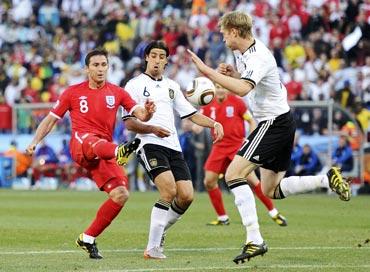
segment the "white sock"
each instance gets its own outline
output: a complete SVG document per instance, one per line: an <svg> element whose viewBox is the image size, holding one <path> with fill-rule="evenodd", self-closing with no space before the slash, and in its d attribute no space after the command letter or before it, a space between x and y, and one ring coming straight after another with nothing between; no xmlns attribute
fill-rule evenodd
<svg viewBox="0 0 370 272"><path fill-rule="evenodd" d="M315 176L292 176L285 178L282 179L280 183L280 188L282 192L285 197L296 194L308 192L314 190L318 188L328 188L328 179L326 175L317 175Z"/></svg>
<svg viewBox="0 0 370 272"><path fill-rule="evenodd" d="M118 145L115 149L114 154L115 152L115 157L117 157L118 151Z"/></svg>
<svg viewBox="0 0 370 272"><path fill-rule="evenodd" d="M270 216L270 217L274 217L278 214L278 210L275 208L271 209L273 210L268 211L268 212Z"/></svg>
<svg viewBox="0 0 370 272"><path fill-rule="evenodd" d="M240 215L242 219L243 224L246 228L247 234L246 238L246 242L252 242L255 244L260 244L264 241L260 233L256 208L254 195L249 185L241 185L231 189L231 190L235 197L235 203L238 209Z"/></svg>
<svg viewBox="0 0 370 272"><path fill-rule="evenodd" d="M218 220L223 221L225 221L229 219L228 215L220 215L222 216L218 216Z"/></svg>
<svg viewBox="0 0 370 272"><path fill-rule="evenodd" d="M95 240L95 237L87 235L88 234L83 233L83 242L91 244L93 244Z"/></svg>
<svg viewBox="0 0 370 272"><path fill-rule="evenodd" d="M166 220L166 224L164 230L165 231L166 231L180 219L181 219L181 214L180 214L176 212L171 208L168 211Z"/></svg>
<svg viewBox="0 0 370 272"><path fill-rule="evenodd" d="M158 207L158 201L155 206L152 208L151 217L150 228L148 242L147 246L147 250L151 249L155 247L159 247L160 243L164 230L166 224L166 220L168 212L168 207L162 206ZM170 205L168 202L168 206Z"/></svg>

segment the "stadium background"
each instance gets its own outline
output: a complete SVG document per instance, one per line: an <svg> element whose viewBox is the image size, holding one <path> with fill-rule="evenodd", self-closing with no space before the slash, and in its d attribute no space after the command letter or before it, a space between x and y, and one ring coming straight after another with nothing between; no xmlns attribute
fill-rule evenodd
<svg viewBox="0 0 370 272"><path fill-rule="evenodd" d="M216 67L221 62L233 63L232 53L226 48L217 29L217 21L222 14L230 10L241 10L254 15L254 35L270 47L276 59L283 83L287 86L289 99L292 103L299 129L301 146L308 142L324 163L332 161L330 153L336 148L340 134L347 136L354 153L354 168L350 172L357 183L370 182L369 140L370 128L370 44L369 40L370 1L311 0L217 1L155 1L73 0L45 1L16 0L0 2L0 150L3 154L1 161L1 184L5 187L10 186L16 166L7 159L9 150L24 150L38 124L61 92L68 86L84 80L83 61L87 51L101 45L110 52L110 69L107 80L123 87L126 81L141 72L143 49L151 39L163 39L168 44L171 54L166 74L180 84L183 90L197 73L184 49L190 48L212 67ZM210 148L209 131L199 132L179 122L178 126L182 144L191 168L196 189L202 191L202 165ZM62 144L70 131L69 119L65 117L46 141L54 150L61 164L66 160ZM136 183L142 179L142 172L133 161L128 168L134 189L146 189ZM131 137L118 118L114 139L119 143ZM70 182L71 177L57 176L59 181ZM26 177L32 176L32 171L28 170ZM331 101L337 102L331 110Z"/></svg>

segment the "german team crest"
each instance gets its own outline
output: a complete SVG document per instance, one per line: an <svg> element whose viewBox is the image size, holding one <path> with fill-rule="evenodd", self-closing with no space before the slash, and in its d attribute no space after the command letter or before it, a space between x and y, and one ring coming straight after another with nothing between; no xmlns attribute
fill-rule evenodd
<svg viewBox="0 0 370 272"><path fill-rule="evenodd" d="M174 90L173 89L169 89L169 97L172 99L174 99Z"/></svg>
<svg viewBox="0 0 370 272"><path fill-rule="evenodd" d="M115 96L106 96L106 101L108 109L109 108L113 108L115 104Z"/></svg>
<svg viewBox="0 0 370 272"><path fill-rule="evenodd" d="M158 163L156 158L153 158L149 160L149 163L151 167L155 167L159 164Z"/></svg>

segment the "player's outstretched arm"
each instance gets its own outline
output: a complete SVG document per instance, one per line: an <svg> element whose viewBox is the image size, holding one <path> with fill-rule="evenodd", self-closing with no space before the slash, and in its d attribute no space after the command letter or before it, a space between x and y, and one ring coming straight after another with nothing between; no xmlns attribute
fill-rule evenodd
<svg viewBox="0 0 370 272"><path fill-rule="evenodd" d="M223 127L220 123L216 122L210 118L200 113L196 113L190 117L189 118L191 121L200 126L212 128L214 128L214 139L213 143L215 143L221 140L223 140L222 139L224 135Z"/></svg>
<svg viewBox="0 0 370 272"><path fill-rule="evenodd" d="M59 119L49 113L41 122L36 131L33 139L26 149L26 153L31 156L32 156L35 150L38 143L44 139L50 132L58 120Z"/></svg>
<svg viewBox="0 0 370 272"><path fill-rule="evenodd" d="M226 69L225 73L229 74L230 76L221 73L213 69L205 64L195 53L188 49L188 52L191 56L193 62L199 71L207 77L213 81L221 85L225 88L229 90L233 93L240 96L244 96L250 92L254 87L247 81L240 78L235 78L237 72L233 70L231 72L230 67ZM226 70L229 69L229 71Z"/></svg>
<svg viewBox="0 0 370 272"><path fill-rule="evenodd" d="M221 63L218 65L217 72L218 72L224 75L240 79L241 75L239 72L237 72L231 64Z"/></svg>
<svg viewBox="0 0 370 272"><path fill-rule="evenodd" d="M170 131L158 126L150 125L143 123L139 121L135 118L128 118L124 120L126 128L131 131L142 134L148 134L152 133L156 135L157 137L164 138L170 136Z"/></svg>

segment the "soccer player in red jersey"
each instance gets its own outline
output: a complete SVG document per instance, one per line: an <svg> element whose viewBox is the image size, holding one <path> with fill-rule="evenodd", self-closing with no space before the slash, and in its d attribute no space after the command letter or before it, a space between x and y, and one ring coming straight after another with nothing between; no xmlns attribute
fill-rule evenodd
<svg viewBox="0 0 370 272"><path fill-rule="evenodd" d="M76 244L89 253L89 257L93 259L101 259L102 257L96 246L95 240L120 212L128 198L129 194L127 188L127 177L121 167L116 164L122 165L126 163L130 154L138 147L140 141L136 139L126 144L117 145L112 142L112 136L118 108L121 106L141 121L148 121L156 110L154 102L147 100L144 107L138 105L125 90L106 81L108 66L108 53L103 49L95 49L88 53L85 59L86 69L88 80L79 84L71 86L64 91L49 114L45 117L38 127L32 141L26 150L29 155L33 154L37 145L52 129L58 120L62 118L67 111L69 111L72 125L72 133L70 143L71 154L74 161L88 170L100 190L105 191L109 197L98 210L96 217L87 229L78 237ZM166 130L156 127L152 132L160 137L166 137Z"/></svg>
<svg viewBox="0 0 370 272"><path fill-rule="evenodd" d="M204 183L210 198L212 204L218 216L217 220L213 221L207 224L213 226L229 224L229 218L225 210L222 198L222 193L218 185L218 178L220 174L225 174L226 170L245 139L245 119L249 124L250 132L256 128L256 123L248 111L244 101L240 98L230 93L220 85L216 83L216 98L209 104L201 108L201 112L207 116L222 124L225 134L222 140L213 145L211 152L204 166L205 172L205 176ZM287 220L278 211L275 207L271 199L267 197L262 193L261 184L254 172L252 172L247 179L253 190L262 203L266 206L272 219L281 226L287 226Z"/></svg>

